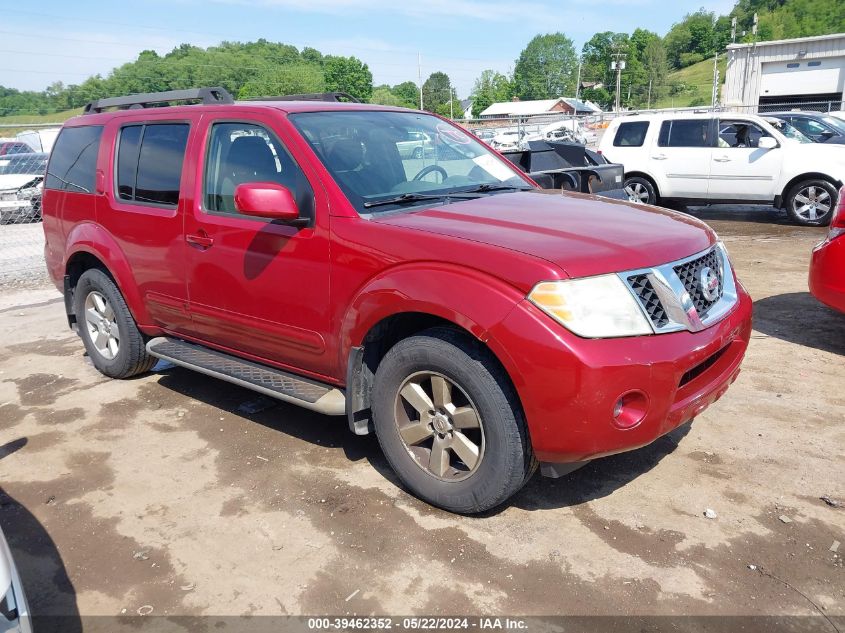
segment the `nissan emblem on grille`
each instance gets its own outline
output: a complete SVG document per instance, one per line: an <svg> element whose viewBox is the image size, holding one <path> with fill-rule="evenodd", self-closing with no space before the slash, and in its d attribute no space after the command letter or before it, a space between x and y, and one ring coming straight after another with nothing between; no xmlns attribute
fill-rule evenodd
<svg viewBox="0 0 845 633"><path fill-rule="evenodd" d="M720 282L718 275L708 265L701 268L699 275L699 283L702 294L704 298L711 302L715 301L718 297Z"/></svg>

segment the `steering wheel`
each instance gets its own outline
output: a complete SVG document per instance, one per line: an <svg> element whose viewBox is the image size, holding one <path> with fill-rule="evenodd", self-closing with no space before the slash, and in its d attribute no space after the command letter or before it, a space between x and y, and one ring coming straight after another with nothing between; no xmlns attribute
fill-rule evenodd
<svg viewBox="0 0 845 633"><path fill-rule="evenodd" d="M445 169L438 165L433 164L425 167L421 170L414 176L413 181L418 181L422 180L425 176L433 172L438 172L441 176L441 182L447 178L448 174Z"/></svg>

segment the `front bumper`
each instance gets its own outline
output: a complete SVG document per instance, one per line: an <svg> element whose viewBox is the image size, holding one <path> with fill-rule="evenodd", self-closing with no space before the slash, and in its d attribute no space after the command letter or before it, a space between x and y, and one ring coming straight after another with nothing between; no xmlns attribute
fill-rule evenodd
<svg viewBox="0 0 845 633"><path fill-rule="evenodd" d="M684 331L659 335L611 339L584 339L571 334L528 301L521 302L504 321L491 329L488 343L504 364L516 386L525 414L535 454L541 462L579 462L641 447L697 416L724 393L737 376L750 338L752 301L737 283L738 298L734 308L723 320L699 332ZM634 391L646 394L647 406L643 419L631 428L621 428L614 423L614 408L621 395Z"/></svg>
<svg viewBox="0 0 845 633"><path fill-rule="evenodd" d="M812 294L821 302L841 312L845 312L845 235L841 235L820 244L814 249L812 256L809 275L809 287Z"/></svg>

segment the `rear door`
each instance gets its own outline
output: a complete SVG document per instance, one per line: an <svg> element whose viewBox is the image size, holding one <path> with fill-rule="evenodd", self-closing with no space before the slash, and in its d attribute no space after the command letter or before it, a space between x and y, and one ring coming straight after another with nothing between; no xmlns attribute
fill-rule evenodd
<svg viewBox="0 0 845 633"><path fill-rule="evenodd" d="M708 194L708 184L711 168L711 152L716 140L715 120L708 118L678 118L663 121L656 141L650 153L650 167L655 171L661 197L695 199L705 199Z"/></svg>
<svg viewBox="0 0 845 633"><path fill-rule="evenodd" d="M781 171L784 148L765 149L758 147L760 138L772 135L754 122L746 119L722 118L719 121L719 138L718 145L713 152L708 198L713 201L728 200L768 201L773 199L775 194L774 188Z"/></svg>
<svg viewBox="0 0 845 633"><path fill-rule="evenodd" d="M224 115L205 114L194 154L204 157L197 166L194 199L191 212L186 216L184 249L186 254L188 294L194 336L213 345L319 377L331 371L326 341L331 341L328 200L314 172L307 174L291 154L275 114L244 110L252 113L236 120ZM238 213L233 197L236 186L250 182L272 182L289 188L297 202L301 216L312 219L309 226L300 227Z"/></svg>
<svg viewBox="0 0 845 633"><path fill-rule="evenodd" d="M183 168L192 120L188 117L176 119L164 112L136 120L116 119L109 123L108 136L113 142L109 150L114 159L106 164L114 165L112 174L105 174L106 191L98 210L98 220L116 240L128 263L153 324L168 330L182 333L186 331L188 319L184 272L184 251L182 247L183 214L189 203L181 193L187 188L188 175Z"/></svg>

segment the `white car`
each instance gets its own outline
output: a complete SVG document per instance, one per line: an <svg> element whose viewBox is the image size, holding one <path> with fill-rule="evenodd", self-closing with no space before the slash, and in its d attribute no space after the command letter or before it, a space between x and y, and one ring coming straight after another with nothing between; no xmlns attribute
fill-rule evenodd
<svg viewBox="0 0 845 633"><path fill-rule="evenodd" d="M1 530L0 533L0 631L11 633L32 633L31 617L18 572L15 566L8 546Z"/></svg>
<svg viewBox="0 0 845 633"><path fill-rule="evenodd" d="M523 140L525 136L525 132L511 131L505 131L494 136L489 142L490 146L500 152L513 151L518 151L523 149Z"/></svg>
<svg viewBox="0 0 845 633"><path fill-rule="evenodd" d="M787 124L777 128L760 116L724 113L667 113L619 117L611 122L601 141L599 150L609 161L623 164L625 171L625 188L630 201L651 204L687 204L760 203L786 209L792 220L803 225L828 225L836 205L838 191L845 180L845 147L817 144Z"/></svg>
<svg viewBox="0 0 845 633"><path fill-rule="evenodd" d="M48 160L48 153L26 153L6 156L0 156L0 224L32 222L41 220L41 199L43 182Z"/></svg>

